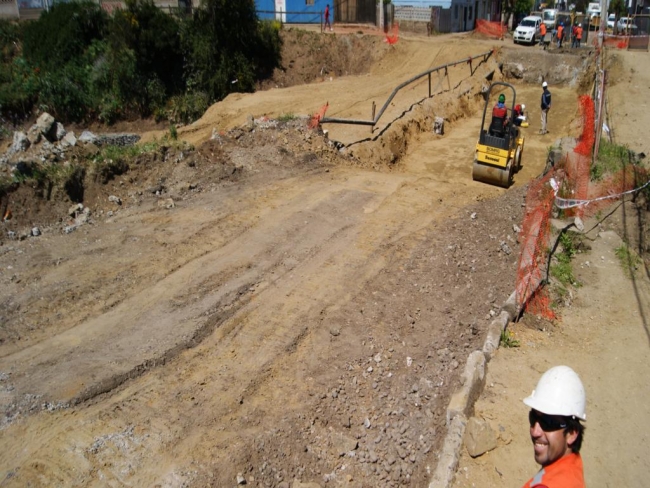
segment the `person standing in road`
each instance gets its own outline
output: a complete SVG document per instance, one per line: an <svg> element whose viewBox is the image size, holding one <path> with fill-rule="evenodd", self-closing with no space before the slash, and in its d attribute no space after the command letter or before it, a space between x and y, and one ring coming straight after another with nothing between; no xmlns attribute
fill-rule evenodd
<svg viewBox="0 0 650 488"><path fill-rule="evenodd" d="M545 51L547 46L546 42L546 39L547 29L545 24L541 22L540 29L540 39L541 39L540 43L542 46Z"/></svg>
<svg viewBox="0 0 650 488"><path fill-rule="evenodd" d="M585 488L582 458L579 454L585 434L585 428L580 422L586 420L586 397L583 385L578 375L569 366L557 366L548 370L541 378L532 394L522 402L531 408L529 413L530 435L534 448L535 461L541 465L541 470L522 487L524 488Z"/></svg>
<svg viewBox="0 0 650 488"><path fill-rule="evenodd" d="M583 31L582 25L580 24L578 24L576 28L576 47L579 48L580 48Z"/></svg>
<svg viewBox="0 0 650 488"><path fill-rule="evenodd" d="M542 127L538 134L547 134L547 116L549 111L551 107L551 94L548 88L547 82L545 80L542 84L543 92L541 99L541 119Z"/></svg>
<svg viewBox="0 0 650 488"><path fill-rule="evenodd" d="M326 31L329 26L329 30L331 31L333 30L331 26L329 18L330 16L330 8L329 4L326 4L326 6L324 14L324 27Z"/></svg>
<svg viewBox="0 0 650 488"><path fill-rule="evenodd" d="M557 47L561 49L562 45L564 34L564 24L561 22L559 26L557 28Z"/></svg>

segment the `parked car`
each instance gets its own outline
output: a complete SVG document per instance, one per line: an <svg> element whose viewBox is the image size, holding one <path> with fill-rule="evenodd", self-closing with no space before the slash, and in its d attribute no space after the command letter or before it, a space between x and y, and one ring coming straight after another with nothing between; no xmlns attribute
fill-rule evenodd
<svg viewBox="0 0 650 488"><path fill-rule="evenodd" d="M616 22L616 14L609 14L607 21L607 28L613 30Z"/></svg>
<svg viewBox="0 0 650 488"><path fill-rule="evenodd" d="M519 42L528 43L532 45L536 43L540 35L540 27L542 22L542 18L538 16L526 16L520 23L515 30L513 37L515 45Z"/></svg>
<svg viewBox="0 0 650 488"><path fill-rule="evenodd" d="M617 23L617 27L619 32L628 32L635 35L638 28L633 22L633 19L629 17L621 17Z"/></svg>

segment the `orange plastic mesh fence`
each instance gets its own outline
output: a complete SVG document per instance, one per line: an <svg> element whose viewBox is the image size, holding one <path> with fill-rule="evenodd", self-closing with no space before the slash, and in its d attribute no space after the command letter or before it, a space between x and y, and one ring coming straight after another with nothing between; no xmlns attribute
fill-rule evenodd
<svg viewBox="0 0 650 488"><path fill-rule="evenodd" d="M595 132L594 128L595 122L594 100L588 95L583 95L579 97L579 105L582 121L582 132L579 138L578 145L575 147L574 152L586 156L590 156L594 145L595 137Z"/></svg>
<svg viewBox="0 0 650 488"><path fill-rule="evenodd" d="M629 36L620 36L608 34L605 34L603 41L603 45L612 48L627 49L629 42Z"/></svg>
<svg viewBox="0 0 650 488"><path fill-rule="evenodd" d="M582 132L579 138L573 154L568 157L567 164L574 181L574 194L576 199L585 199L588 197L589 187L591 158L592 150L595 140L595 119L594 100L588 95L583 95L579 97L579 106L582 122ZM584 212L584 207L578 207L573 213L578 216L582 217Z"/></svg>
<svg viewBox="0 0 650 488"><path fill-rule="evenodd" d="M566 154L549 173L530 184L526 200L526 208L519 239L522 244L517 271L516 295L517 301L526 311L548 319L553 319L557 317L551 309L547 288L541 285L546 276L551 243L550 220L554 205L562 209L565 216L576 215L583 217L593 216L600 210L612 204L613 200L620 199L625 192L629 193L647 184L650 180L650 171L633 164L631 160L622 162L623 169L598 181L591 181L591 155L595 139L594 124L594 101L588 96L581 96L579 100L582 122L582 133L573 152ZM557 197L551 183L552 178L557 189Z"/></svg>
<svg viewBox="0 0 650 488"><path fill-rule="evenodd" d="M516 295L517 303L524 305L527 311L551 319L556 318L550 307L550 301L546 290L539 285L545 277L548 258L548 246L550 231L550 218L554 197L554 193L549 181L556 175L557 169L554 169L541 178L531 183L527 194L525 214L519 239L522 244L517 271ZM556 168L560 165L556 164Z"/></svg>
<svg viewBox="0 0 650 488"><path fill-rule="evenodd" d="M393 26L391 34L386 34L384 42L386 42L391 45L393 45L397 43L399 39L399 27L397 23L396 22Z"/></svg>
<svg viewBox="0 0 650 488"><path fill-rule="evenodd" d="M587 195L585 199L588 203L579 207L582 211L581 215L588 217L593 216L616 201L622 198L622 194L641 187L650 180L650 171L633 164L626 164L623 170L616 173L608 175L601 180L590 183Z"/></svg>
<svg viewBox="0 0 650 488"><path fill-rule="evenodd" d="M500 22L492 22L485 20L477 19L476 24L475 31L493 37L500 39L504 37L507 31L507 27Z"/></svg>
<svg viewBox="0 0 650 488"><path fill-rule="evenodd" d="M322 106L320 110L311 116L308 126L310 129L314 129L318 127L326 112L329 106L329 105L328 101L324 106Z"/></svg>

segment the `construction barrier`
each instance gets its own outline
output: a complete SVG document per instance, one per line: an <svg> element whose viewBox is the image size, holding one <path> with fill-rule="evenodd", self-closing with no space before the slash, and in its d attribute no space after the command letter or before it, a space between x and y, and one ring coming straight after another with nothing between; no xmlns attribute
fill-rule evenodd
<svg viewBox="0 0 650 488"><path fill-rule="evenodd" d="M504 37L507 32L507 27L500 22L491 22L486 20L478 19L477 18L476 23L475 31L488 36L500 39Z"/></svg>
<svg viewBox="0 0 650 488"><path fill-rule="evenodd" d="M329 103L328 102L323 106L322 106L320 110L311 116L309 121L308 126L310 129L314 129L318 127L321 121L324 117L326 112L329 107Z"/></svg>
<svg viewBox="0 0 650 488"><path fill-rule="evenodd" d="M551 303L546 287L542 285L547 277L549 266L551 243L550 221L554 207L560 209L565 217L574 216L584 218L593 216L616 200L650 187L650 172L634 163L633 156L629 151L621 150L619 157L623 169L600 179L591 181L591 160L595 139L595 112L593 99L586 94L578 98L582 124L582 133L574 150L563 155L546 174L531 183L526 198L526 208L519 239L522 244L517 270L516 295L518 305L528 312L550 320L557 317L550 307Z"/></svg>
<svg viewBox="0 0 650 488"><path fill-rule="evenodd" d="M603 40L603 45L612 48L623 49L627 49L630 41L630 36L624 36L608 34L605 34Z"/></svg>
<svg viewBox="0 0 650 488"><path fill-rule="evenodd" d="M397 23L396 22L393 26L392 31L389 35L388 32L385 37L384 42L386 42L391 45L393 45L397 43L399 39L399 27Z"/></svg>
<svg viewBox="0 0 650 488"><path fill-rule="evenodd" d="M550 308L550 299L545 287L540 286L546 275L546 270L549 256L547 251L550 238L550 220L555 196L552 187L549 182L556 172L552 171L545 176L531 183L527 192L525 214L519 239L522 245L517 270L517 280L515 290L517 303L528 312L551 320L556 316Z"/></svg>

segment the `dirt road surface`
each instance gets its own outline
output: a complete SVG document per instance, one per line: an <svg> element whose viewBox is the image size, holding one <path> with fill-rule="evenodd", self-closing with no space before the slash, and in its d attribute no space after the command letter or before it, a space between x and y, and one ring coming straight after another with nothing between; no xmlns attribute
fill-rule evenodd
<svg viewBox="0 0 650 488"><path fill-rule="evenodd" d="M513 289L518 245L512 224L520 223L525 182L541 173L553 139L575 131L577 85L560 81L583 66L584 58L572 54L553 59L536 50L528 78L513 82L530 108L531 126L527 131L524 167L509 191L471 181L471 165L482 109L480 90L488 73L501 77L497 54L477 66L473 78L467 65L450 70L450 80L438 80L439 95L419 105L428 90L423 83L397 97L376 130L344 125L328 125L329 141L297 120L276 128L236 129L252 118L313 114L329 101L328 116L368 118L372 100L380 106L397 84L431 67L491 50L494 43L465 36L402 38L395 47L371 42L377 55L368 74L327 78L305 85L231 96L210 108L202 119L178 132L182 138L200 147L196 157L172 150L140 165L87 199L94 212L94 224L65 235L60 224L45 226L41 237L3 242L1 279L3 336L0 346L0 400L4 413L0 435L0 478L3 486L235 486L244 479L251 486L301 486L295 479L318 486L427 486L445 430L445 409L469 352L481 347L490 319ZM538 136L539 114L536 109L542 75L556 81L549 136ZM445 136L436 136L429 131L435 113L447 117ZM126 205L107 207L107 194L120 195ZM160 139L161 133L149 133L145 140ZM516 48L512 57L532 55ZM344 143L344 152L328 141Z"/></svg>

